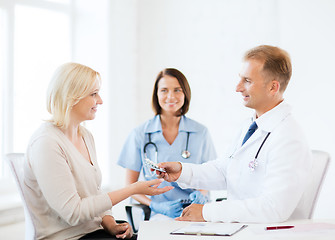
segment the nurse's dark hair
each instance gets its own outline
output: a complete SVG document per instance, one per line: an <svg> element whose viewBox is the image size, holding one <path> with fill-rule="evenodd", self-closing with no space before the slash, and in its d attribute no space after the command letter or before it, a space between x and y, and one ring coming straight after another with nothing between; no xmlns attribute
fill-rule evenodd
<svg viewBox="0 0 335 240"><path fill-rule="evenodd" d="M284 50L278 47L267 45L261 45L247 51L242 59L245 61L252 59L258 60L264 62L263 71L265 75L276 80L280 83L280 92L284 92L290 80L292 73L292 69L291 60L289 54Z"/></svg>
<svg viewBox="0 0 335 240"><path fill-rule="evenodd" d="M158 84L161 79L165 76L175 77L178 81L182 89L185 96L184 103L180 110L177 114L177 116L180 116L185 114L188 112L191 98L191 90L188 82L186 78L183 73L182 74L179 70L172 68L166 68L161 71L158 74L155 81L152 97L152 108L156 115L161 114L162 109L159 103L157 94L158 90Z"/></svg>

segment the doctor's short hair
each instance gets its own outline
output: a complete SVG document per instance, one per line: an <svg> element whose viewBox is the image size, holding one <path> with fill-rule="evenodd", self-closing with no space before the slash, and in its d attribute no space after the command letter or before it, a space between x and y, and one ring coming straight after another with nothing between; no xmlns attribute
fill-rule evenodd
<svg viewBox="0 0 335 240"><path fill-rule="evenodd" d="M267 76L276 80L280 83L280 92L284 92L290 80L292 73L292 69L291 60L289 54L284 50L278 47L267 45L261 45L247 51L242 59L245 61L252 59L258 60L264 62L263 69L263 73Z"/></svg>
<svg viewBox="0 0 335 240"><path fill-rule="evenodd" d="M94 70L84 65L70 62L71 63L66 63L57 68L49 84L47 95L47 110L52 116L50 120L55 126L62 128L68 128L70 114L72 107L78 103L82 99L89 95L94 89L96 81L101 81L100 74Z"/></svg>
<svg viewBox="0 0 335 240"><path fill-rule="evenodd" d="M166 76L175 77L178 81L182 89L185 96L184 103L180 110L180 113L178 113L178 116L184 115L188 112L191 98L191 90L188 82L186 78L183 73L176 69L172 68L166 68L159 72L159 73L156 78L153 91L152 98L152 107L156 115L161 114L162 109L160 105L159 104L157 92L158 92L158 84L160 80Z"/></svg>

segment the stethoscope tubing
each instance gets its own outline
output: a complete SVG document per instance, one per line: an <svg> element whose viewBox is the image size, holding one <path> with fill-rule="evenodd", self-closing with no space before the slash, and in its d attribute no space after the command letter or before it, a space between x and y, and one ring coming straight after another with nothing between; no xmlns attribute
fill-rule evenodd
<svg viewBox="0 0 335 240"><path fill-rule="evenodd" d="M158 149L157 145L153 142L151 140L151 133L148 133L148 139L149 141L144 145L143 150L145 158L147 158L147 148L149 145L153 145L155 149L155 160L157 164L158 158L157 160L158 153ZM190 156L190 154L188 150L189 140L190 132L187 132L187 136L186 147L184 151L182 153L182 157L185 158L189 158Z"/></svg>
<svg viewBox="0 0 335 240"><path fill-rule="evenodd" d="M258 157L259 153L267 139L271 133L270 131L266 136L259 148L255 157L255 161Z"/></svg>
<svg viewBox="0 0 335 240"><path fill-rule="evenodd" d="M260 152L264 144L268 138L271 133L270 131L266 136L259 148L255 156L254 160L250 161L248 167L249 165L249 169L252 171L254 171L258 165L258 161L257 159Z"/></svg>

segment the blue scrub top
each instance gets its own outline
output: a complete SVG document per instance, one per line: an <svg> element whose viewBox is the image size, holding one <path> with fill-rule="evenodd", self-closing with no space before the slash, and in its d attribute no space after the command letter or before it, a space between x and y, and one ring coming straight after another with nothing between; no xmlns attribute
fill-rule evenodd
<svg viewBox="0 0 335 240"><path fill-rule="evenodd" d="M161 126L160 115L156 115L156 116L133 130L124 144L121 154L118 160L118 164L123 167L134 171L141 172L140 178L148 180L155 179L156 175L152 173L146 165L143 165L144 157L144 146L149 140L149 133L151 133L151 141L156 144L158 149L157 162L161 162L178 161L188 163L193 163L200 164L216 158L217 157L215 149L207 128L201 124L184 116L181 117L179 125L179 131L177 137L171 145L167 142L163 135ZM152 201L170 201L180 199L189 199L189 194L195 190L193 189L182 189L175 183L171 183L164 181L159 187L172 186L175 188L163 194L151 197ZM151 144L146 147L147 156L151 161L156 162L155 155L155 147ZM187 137L189 131L189 137L188 150L191 154L189 158L185 159L180 154L186 149Z"/></svg>

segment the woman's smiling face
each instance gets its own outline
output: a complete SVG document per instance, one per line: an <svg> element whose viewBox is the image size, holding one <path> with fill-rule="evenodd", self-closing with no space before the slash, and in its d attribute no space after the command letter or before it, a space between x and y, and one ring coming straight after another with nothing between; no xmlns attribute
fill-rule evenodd
<svg viewBox="0 0 335 240"><path fill-rule="evenodd" d="M175 115L182 107L184 103L185 96L177 78L170 76L167 75L165 76L159 80L157 93L158 99L159 104L162 109L162 115L167 114L171 114Z"/></svg>

